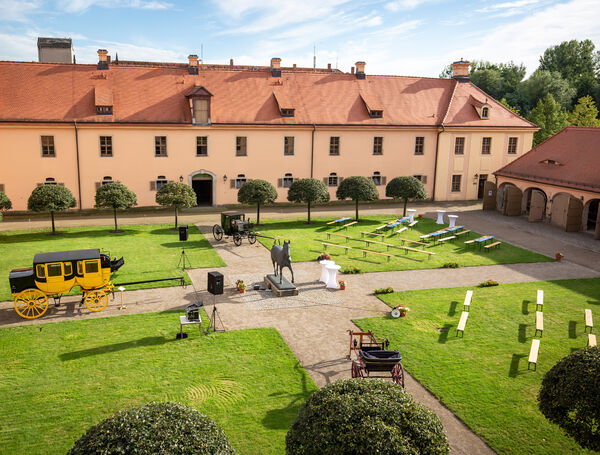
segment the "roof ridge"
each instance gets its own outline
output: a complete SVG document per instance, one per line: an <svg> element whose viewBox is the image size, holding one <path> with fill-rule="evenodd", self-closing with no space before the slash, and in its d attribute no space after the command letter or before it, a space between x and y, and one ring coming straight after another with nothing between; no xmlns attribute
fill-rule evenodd
<svg viewBox="0 0 600 455"><path fill-rule="evenodd" d="M454 95L455 95L458 84L458 80L454 79L455 84L454 85L452 93L450 97L446 111L446 112L441 122L441 126L443 127L447 117L450 111L451 106L454 99Z"/></svg>

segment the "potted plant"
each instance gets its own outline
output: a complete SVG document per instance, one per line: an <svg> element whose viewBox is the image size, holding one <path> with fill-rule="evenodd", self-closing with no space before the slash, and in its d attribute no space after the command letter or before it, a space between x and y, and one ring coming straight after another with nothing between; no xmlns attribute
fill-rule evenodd
<svg viewBox="0 0 600 455"><path fill-rule="evenodd" d="M345 290L347 284L345 280L339 280L338 283L341 290Z"/></svg>
<svg viewBox="0 0 600 455"><path fill-rule="evenodd" d="M565 256L562 253L558 252L555 255L556 262L557 261L561 261L561 259Z"/></svg>
<svg viewBox="0 0 600 455"><path fill-rule="evenodd" d="M407 316L407 312L411 310L410 309L401 304L395 307L394 307L391 313L392 317L396 318L401 317L405 317Z"/></svg>
<svg viewBox="0 0 600 455"><path fill-rule="evenodd" d="M236 282L236 286L238 290L240 293L244 293L246 289L246 285L243 280L238 279Z"/></svg>

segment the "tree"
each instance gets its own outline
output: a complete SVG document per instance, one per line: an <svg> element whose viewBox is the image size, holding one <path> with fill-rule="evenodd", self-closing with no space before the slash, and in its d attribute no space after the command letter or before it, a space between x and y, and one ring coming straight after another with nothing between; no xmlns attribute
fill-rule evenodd
<svg viewBox="0 0 600 455"><path fill-rule="evenodd" d="M336 192L336 197L342 200L348 198L354 200L356 204L356 221L359 221L359 213L358 211L359 201L370 201L378 199L378 191L372 180L362 176L352 176L342 180Z"/></svg>
<svg viewBox="0 0 600 455"><path fill-rule="evenodd" d="M519 86L520 95L526 100L528 105L526 111L537 105L539 100L544 98L547 94L551 94L556 101L564 107L569 107L576 92L576 91L557 71L536 70L530 77Z"/></svg>
<svg viewBox="0 0 600 455"><path fill-rule="evenodd" d="M517 115L520 115L520 111L518 107L510 105L506 98L502 98L500 101L500 105L501 104L508 109Z"/></svg>
<svg viewBox="0 0 600 455"><path fill-rule="evenodd" d="M491 96L496 99L503 95L503 78L499 69L482 69L473 72L470 76L470 79L472 83Z"/></svg>
<svg viewBox="0 0 600 455"><path fill-rule="evenodd" d="M440 420L432 411L414 401L411 395L407 393L397 384L379 379L349 379L334 382L313 393L299 411L297 418L286 435L286 455L358 455L433 454L439 455L449 453L449 446Z"/></svg>
<svg viewBox="0 0 600 455"><path fill-rule="evenodd" d="M419 200L427 199L427 193L421 181L411 176L394 177L386 186L386 197L391 197L395 199L404 199L404 205L403 216L406 216L406 210L408 199Z"/></svg>
<svg viewBox="0 0 600 455"><path fill-rule="evenodd" d="M574 126L600 127L600 121L598 118L598 110L592 97L588 95L579 99L577 104L569 115L569 123Z"/></svg>
<svg viewBox="0 0 600 455"><path fill-rule="evenodd" d="M2 219L2 215L6 210L10 210L12 207L12 203L11 201L4 192L0 191L0 222Z"/></svg>
<svg viewBox="0 0 600 455"><path fill-rule="evenodd" d="M120 183L108 183L101 186L97 189L95 197L96 207L101 208L112 208L114 216L115 233L119 232L117 224L117 209L127 209L137 204L136 195L133 191L129 190L126 186Z"/></svg>
<svg viewBox="0 0 600 455"><path fill-rule="evenodd" d="M256 179L254 180L250 180L241 186L238 192L238 203L257 204L257 224L260 224L260 204L271 203L277 198L277 192L274 186L265 180Z"/></svg>
<svg viewBox="0 0 600 455"><path fill-rule="evenodd" d="M534 133L533 144L535 146L558 132L568 125L568 112L555 101L552 95L549 92L544 98L539 100L535 108L529 114L528 119L540 127L540 130Z"/></svg>
<svg viewBox="0 0 600 455"><path fill-rule="evenodd" d="M55 226L54 213L58 211L63 211L75 207L76 201L70 190L64 186L58 185L49 185L43 184L35 188L32 192L28 200L28 210L38 212L50 212L52 223L52 234L56 234Z"/></svg>
<svg viewBox="0 0 600 455"><path fill-rule="evenodd" d="M559 426L583 447L591 450L600 451L600 388L600 347L587 347L574 352L562 359L547 372L544 376L538 397L539 408L546 418Z"/></svg>
<svg viewBox="0 0 600 455"><path fill-rule="evenodd" d="M173 207L175 210L175 229L178 225L178 210L181 208L196 206L196 195L193 189L187 184L176 182L169 182L161 187L157 192L156 197L156 202L163 206Z"/></svg>
<svg viewBox="0 0 600 455"><path fill-rule="evenodd" d="M76 455L105 454L109 455L124 454L152 455L160 454L213 455L231 455L235 453L222 429L211 419L192 408L176 403L165 402L161 403L152 402L139 407L119 411L91 428L76 442L67 455Z"/></svg>
<svg viewBox="0 0 600 455"><path fill-rule="evenodd" d="M307 203L308 215L307 224L311 223L310 217L311 203L322 203L330 201L329 191L323 182L317 179L311 178L304 178L302 179L294 180L288 191L287 199L291 202L302 203Z"/></svg>

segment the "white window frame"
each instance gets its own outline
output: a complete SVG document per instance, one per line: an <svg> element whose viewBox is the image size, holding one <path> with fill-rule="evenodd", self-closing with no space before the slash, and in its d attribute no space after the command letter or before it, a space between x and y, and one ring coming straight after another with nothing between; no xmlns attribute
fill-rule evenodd
<svg viewBox="0 0 600 455"><path fill-rule="evenodd" d="M294 136L284 136L283 139L283 155L286 156L295 156L295 152L296 140L295 142L296 137ZM293 143L292 146L292 153L286 153L286 139L288 138L292 138Z"/></svg>

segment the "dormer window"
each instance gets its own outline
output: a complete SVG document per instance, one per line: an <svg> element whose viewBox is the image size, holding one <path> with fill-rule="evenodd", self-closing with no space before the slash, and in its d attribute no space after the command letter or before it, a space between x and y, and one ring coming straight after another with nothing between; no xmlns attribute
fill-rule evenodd
<svg viewBox="0 0 600 455"><path fill-rule="evenodd" d="M489 108L487 107L482 107L481 112L481 118L484 119L488 119L489 117Z"/></svg>
<svg viewBox="0 0 600 455"><path fill-rule="evenodd" d="M193 100L193 119L194 119L193 123L204 124L209 123L209 105L210 99L202 99L198 98Z"/></svg>
<svg viewBox="0 0 600 455"><path fill-rule="evenodd" d="M211 124L211 116L210 111L212 94L202 86L192 87L194 88L185 96L188 98L193 124Z"/></svg>
<svg viewBox="0 0 600 455"><path fill-rule="evenodd" d="M360 95L363 102L370 118L383 118L383 106L380 100L375 94L371 93L361 92Z"/></svg>
<svg viewBox="0 0 600 455"><path fill-rule="evenodd" d="M371 118L382 118L383 116L383 111L381 110L371 110L369 114Z"/></svg>
<svg viewBox="0 0 600 455"><path fill-rule="evenodd" d="M280 110L282 118L283 117L294 117L295 109L282 109Z"/></svg>
<svg viewBox="0 0 600 455"><path fill-rule="evenodd" d="M96 114L99 115L112 115L113 113L113 107L111 106L96 106Z"/></svg>
<svg viewBox="0 0 600 455"><path fill-rule="evenodd" d="M489 119L489 115L491 107L488 102L488 100L482 101L477 99L471 95L469 101L476 111L480 119Z"/></svg>
<svg viewBox="0 0 600 455"><path fill-rule="evenodd" d="M113 96L112 91L110 88L101 85L94 88L94 96L96 112L96 115L113 115Z"/></svg>
<svg viewBox="0 0 600 455"><path fill-rule="evenodd" d="M279 88L275 90L274 89L273 93L280 112L281 117L294 117L295 113L295 108L291 100L283 88Z"/></svg>
<svg viewBox="0 0 600 455"><path fill-rule="evenodd" d="M561 163L555 160L551 159L547 159L540 162L540 163L544 164L555 165L559 166L562 165Z"/></svg>

